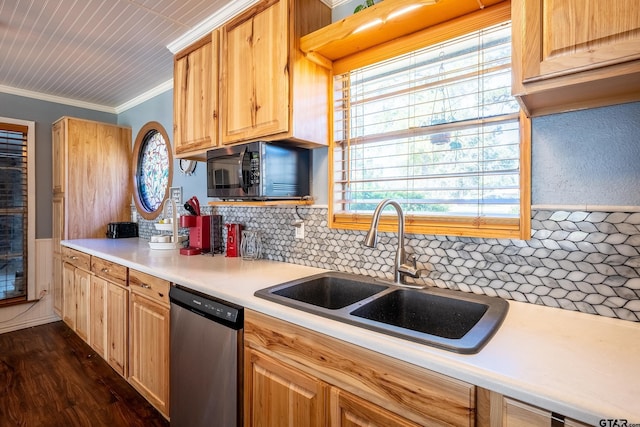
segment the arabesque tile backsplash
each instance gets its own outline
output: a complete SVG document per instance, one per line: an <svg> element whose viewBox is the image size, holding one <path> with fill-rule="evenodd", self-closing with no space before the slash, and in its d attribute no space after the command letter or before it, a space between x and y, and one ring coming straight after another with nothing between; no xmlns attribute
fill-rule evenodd
<svg viewBox="0 0 640 427"><path fill-rule="evenodd" d="M633 321L640 321L640 212L558 211L538 210L532 212L532 236L531 240L488 239L406 234L406 252L416 254L418 267L424 270L421 278L415 281L426 285L453 289ZM320 207L298 207L297 211L305 225L305 239L295 239L292 223L297 217L295 207L208 207L203 208L203 214L221 214L225 223L242 223L245 229L260 231L263 246L262 257L267 259L391 279L397 239L396 233L380 233L378 246L374 249L363 246L364 231L330 229L327 225L327 209ZM147 238L154 233L153 222L139 219L140 237Z"/></svg>

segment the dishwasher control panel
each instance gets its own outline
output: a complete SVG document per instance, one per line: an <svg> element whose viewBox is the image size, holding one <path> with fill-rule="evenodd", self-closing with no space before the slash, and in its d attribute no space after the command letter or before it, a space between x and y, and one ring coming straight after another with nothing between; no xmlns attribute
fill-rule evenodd
<svg viewBox="0 0 640 427"><path fill-rule="evenodd" d="M172 286L169 294L171 302L179 305L190 310L195 313L209 318L212 320L218 320L230 325L235 325L236 330L243 327L242 308L236 306L231 303L219 301L191 290L186 290L182 287Z"/></svg>

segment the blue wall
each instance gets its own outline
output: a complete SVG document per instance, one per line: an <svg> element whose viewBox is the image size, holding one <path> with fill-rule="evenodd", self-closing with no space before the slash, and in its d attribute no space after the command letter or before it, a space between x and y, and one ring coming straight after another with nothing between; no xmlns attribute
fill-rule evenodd
<svg viewBox="0 0 640 427"><path fill-rule="evenodd" d="M532 124L532 203L544 205L605 205L640 206L640 102L618 106L599 108L534 118Z"/></svg>

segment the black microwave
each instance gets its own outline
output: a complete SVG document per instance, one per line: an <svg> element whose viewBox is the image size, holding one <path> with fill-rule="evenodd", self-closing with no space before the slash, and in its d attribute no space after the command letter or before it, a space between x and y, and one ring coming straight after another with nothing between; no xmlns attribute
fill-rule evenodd
<svg viewBox="0 0 640 427"><path fill-rule="evenodd" d="M207 196L223 199L276 200L281 199L301 199L310 195L310 150L289 145L287 143L260 141L211 150L207 152Z"/></svg>

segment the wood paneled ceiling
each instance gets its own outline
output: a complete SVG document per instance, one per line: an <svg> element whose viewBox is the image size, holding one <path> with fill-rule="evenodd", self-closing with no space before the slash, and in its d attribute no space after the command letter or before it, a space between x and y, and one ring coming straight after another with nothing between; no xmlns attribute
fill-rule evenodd
<svg viewBox="0 0 640 427"><path fill-rule="evenodd" d="M171 83L173 71L173 55L166 46L184 36L212 17L241 3L237 0L0 0L0 91L13 93L17 90L77 101L88 105L115 111L143 94Z"/></svg>

